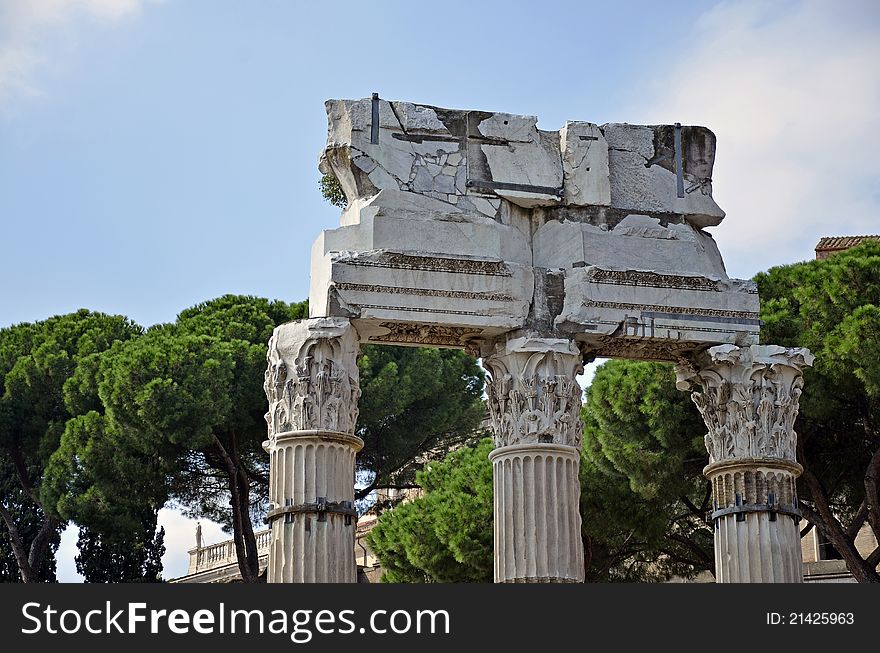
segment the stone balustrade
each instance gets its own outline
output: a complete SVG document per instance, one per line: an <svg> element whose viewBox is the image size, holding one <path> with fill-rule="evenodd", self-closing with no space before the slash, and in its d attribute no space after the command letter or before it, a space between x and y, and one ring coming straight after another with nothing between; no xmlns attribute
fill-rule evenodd
<svg viewBox="0 0 880 653"><path fill-rule="evenodd" d="M226 541L189 550L189 563L187 576L232 565L238 565L233 539ZM255 533L259 557L268 555L271 533L270 528Z"/></svg>

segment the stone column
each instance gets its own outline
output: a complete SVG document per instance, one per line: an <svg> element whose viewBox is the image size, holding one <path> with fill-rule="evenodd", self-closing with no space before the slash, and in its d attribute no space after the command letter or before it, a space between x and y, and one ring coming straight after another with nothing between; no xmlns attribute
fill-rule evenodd
<svg viewBox="0 0 880 653"><path fill-rule="evenodd" d="M354 435L360 393L357 368L358 336L345 318L316 318L287 323L276 328L269 343L268 364L264 386L269 402L267 417L269 439L263 444L270 457L269 522L271 527L267 582L356 582L354 544L357 518L354 508L355 455L363 446L363 441Z"/></svg>
<svg viewBox="0 0 880 653"><path fill-rule="evenodd" d="M796 481L803 468L796 462L796 434L793 428L798 411L803 382L802 369L812 364L813 356L807 349L789 349L772 345L754 345L742 348L731 345L714 346L696 358L695 365L684 361L676 368L679 389L688 390L694 382L703 388L691 395L709 429L705 439L710 464L703 470L713 489L716 573L717 582L800 583L803 577Z"/></svg>
<svg viewBox="0 0 880 653"><path fill-rule="evenodd" d="M518 338L497 346L494 354L483 359L488 373L488 399L496 447L490 455L493 465L494 487L494 528L495 582L582 582L584 578L584 559L581 535L579 466L582 431L580 419L581 391L575 377L583 371L582 358L573 342L558 339Z"/></svg>

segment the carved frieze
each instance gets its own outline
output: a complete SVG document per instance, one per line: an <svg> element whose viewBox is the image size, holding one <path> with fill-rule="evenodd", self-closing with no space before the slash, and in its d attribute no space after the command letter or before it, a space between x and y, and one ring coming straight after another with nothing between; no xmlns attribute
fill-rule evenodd
<svg viewBox="0 0 880 653"><path fill-rule="evenodd" d="M611 270L596 268L590 275L589 281L594 283L635 286L657 288L669 288L708 291L719 291L719 282L705 277L660 274L646 271L628 270Z"/></svg>
<svg viewBox="0 0 880 653"><path fill-rule="evenodd" d="M374 259L355 258L349 261L350 265L361 267L376 267L464 274L509 277L512 273L507 265L502 261L495 261L467 258L456 258L387 252Z"/></svg>
<svg viewBox="0 0 880 653"><path fill-rule="evenodd" d="M452 299L464 299L505 302L512 302L516 300L508 294L501 292L487 292L459 291L447 289L414 288L372 284L363 284L343 282L336 282L335 287L340 290L363 292L395 294L412 295L431 297L442 297Z"/></svg>
<svg viewBox="0 0 880 653"><path fill-rule="evenodd" d="M710 308L683 306L675 306L609 301L599 301L587 299L582 302L583 307L592 308L608 308L626 310L636 313L656 312L674 320L678 316L684 315L711 318L724 318L734 320L756 321L759 317L758 312L715 309Z"/></svg>
<svg viewBox="0 0 880 653"><path fill-rule="evenodd" d="M408 344L415 344L431 346L442 346L462 348L469 348L471 340L479 335L480 331L472 328L423 324L384 322L378 326L389 330L386 334L371 336L369 341Z"/></svg>
<svg viewBox="0 0 880 653"><path fill-rule="evenodd" d="M583 343L583 348L594 358L622 358L640 360L675 361L679 360L694 348L692 343L679 343L640 337L596 336Z"/></svg>
<svg viewBox="0 0 880 653"><path fill-rule="evenodd" d="M269 343L264 387L269 403L269 410L266 416L270 438L280 433L304 430L321 430L354 433L358 410L357 404L360 393L356 361L358 348L357 336L347 320L340 318L321 318L288 323L276 328Z"/></svg>
<svg viewBox="0 0 880 653"><path fill-rule="evenodd" d="M794 427L803 386L802 368L812 365L813 356L807 349L790 349L769 345L756 345L742 348L731 345L712 347L697 361L681 361L676 368L679 389L685 390L698 383L703 391L692 393L692 399L702 414L708 430L704 440L712 463L743 458L772 458L795 461L797 437Z"/></svg>
<svg viewBox="0 0 880 653"><path fill-rule="evenodd" d="M575 376L583 372L582 357L572 342L560 348L558 341L542 350L532 341L524 347L508 347L484 359L483 363L489 373L487 388L490 416L495 436L495 444L499 447L524 444L545 443L563 444L580 448L582 436L580 416L582 392Z"/></svg>

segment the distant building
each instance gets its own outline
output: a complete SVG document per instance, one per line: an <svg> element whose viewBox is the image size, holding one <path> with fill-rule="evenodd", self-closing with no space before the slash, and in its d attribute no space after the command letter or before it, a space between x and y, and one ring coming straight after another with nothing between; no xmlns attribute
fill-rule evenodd
<svg viewBox="0 0 880 653"><path fill-rule="evenodd" d="M229 540L205 546L197 542L197 546L189 550L189 565L186 575L169 581L173 583L233 583L242 581L233 540ZM354 552L357 565L358 582L378 582L381 575L381 567L366 542L366 537L376 522L376 515L367 514L358 519ZM261 576L267 569L271 530L255 531Z"/></svg>
<svg viewBox="0 0 880 653"><path fill-rule="evenodd" d="M168 581L174 583L225 583L240 582L241 578L233 539L209 545L203 544L201 525L196 528L196 546L188 551L189 557L187 575ZM357 583L374 583L380 581L382 573L381 565L367 544L366 537L376 524L378 517L374 512L367 512L358 519L356 528L354 552L357 566ZM377 503L397 502L410 500L421 495L421 489L416 487L407 488L382 488L376 490L375 498ZM255 532L261 576L265 573L268 563L268 556L272 530L268 529Z"/></svg>
<svg viewBox="0 0 880 653"><path fill-rule="evenodd" d="M825 259L833 254L856 246L865 241L872 240L880 243L880 235L867 235L865 236L845 236L823 237L815 247L816 257L817 260Z"/></svg>
<svg viewBox="0 0 880 653"><path fill-rule="evenodd" d="M814 528L801 539L804 565L804 582L856 582L841 556L829 541L820 534L817 528ZM865 523L859 531L854 542L856 549L864 559L877 547L877 541L870 526Z"/></svg>
<svg viewBox="0 0 880 653"><path fill-rule="evenodd" d="M189 563L187 575L168 581L174 583L219 583L240 582L241 578L234 543L232 539L227 540L216 544L206 545L201 541L201 530L197 527L196 536L196 546L188 551L189 557ZM268 565L268 552L270 541L271 531L268 529L255 532L259 561L261 575Z"/></svg>

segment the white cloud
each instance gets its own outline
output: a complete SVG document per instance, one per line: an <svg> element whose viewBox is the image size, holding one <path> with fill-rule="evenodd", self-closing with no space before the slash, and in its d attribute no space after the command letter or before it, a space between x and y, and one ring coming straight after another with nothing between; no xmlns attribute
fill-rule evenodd
<svg viewBox="0 0 880 653"><path fill-rule="evenodd" d="M13 98L45 96L37 80L40 72L58 65L75 46L74 29L84 20L103 25L115 24L137 17L146 2L155 0L0 0L0 109L7 110Z"/></svg>
<svg viewBox="0 0 880 653"><path fill-rule="evenodd" d="M714 197L727 213L724 223L713 231L732 275L749 276L772 265L811 258L818 238L824 235L851 235L880 232L880 174L877 159L880 148L880 3L815 0L772 3L749 0L719 4L699 18L690 42L670 69L659 75L633 106L634 122L655 123L676 121L709 126L718 137L714 184Z"/></svg>

